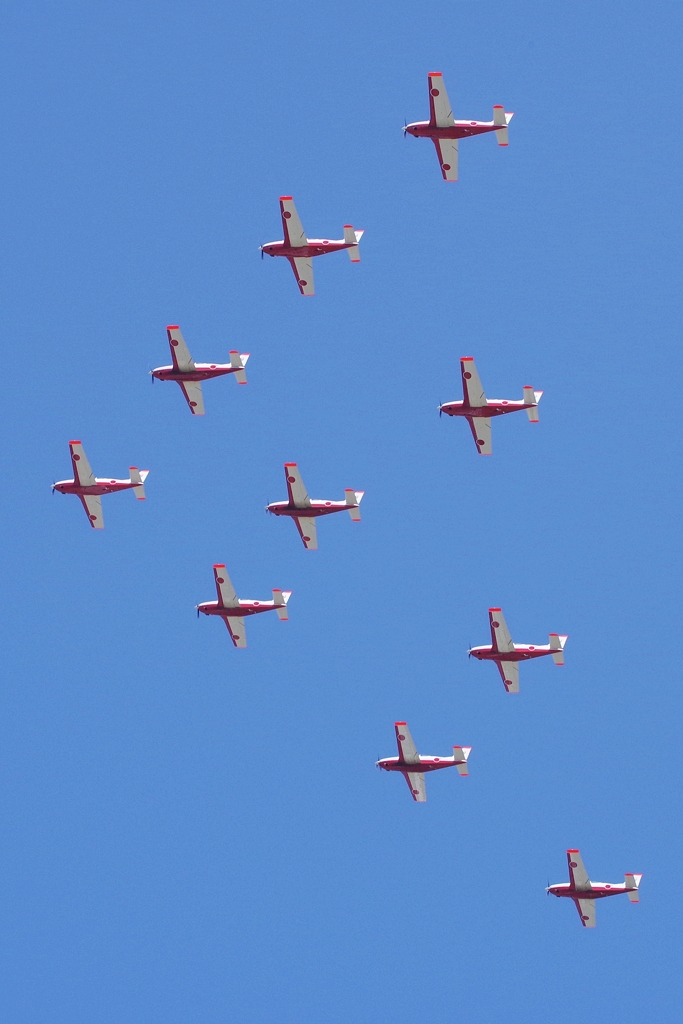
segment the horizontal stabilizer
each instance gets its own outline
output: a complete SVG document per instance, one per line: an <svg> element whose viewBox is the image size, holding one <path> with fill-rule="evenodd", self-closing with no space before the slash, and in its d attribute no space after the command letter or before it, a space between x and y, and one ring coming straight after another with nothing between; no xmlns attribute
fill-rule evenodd
<svg viewBox="0 0 683 1024"><path fill-rule="evenodd" d="M344 225L344 240L346 244L351 246L348 251L351 262L360 262L360 252L358 244L364 232L363 230L354 230L351 225Z"/></svg>
<svg viewBox="0 0 683 1024"><path fill-rule="evenodd" d="M284 621L288 619L288 615L287 604L292 592L288 591L282 591L278 589L273 589L273 599L278 617Z"/></svg>
<svg viewBox="0 0 683 1024"><path fill-rule="evenodd" d="M345 489L345 498L349 513L352 520L358 523L361 519L360 512L357 506L359 505L365 492L356 492L350 489Z"/></svg>
<svg viewBox="0 0 683 1024"><path fill-rule="evenodd" d="M549 645L555 664L560 666L564 665L564 648L568 635L549 634Z"/></svg>
<svg viewBox="0 0 683 1024"><path fill-rule="evenodd" d="M625 884L628 894L629 900L634 903L639 902L639 894L638 889L642 878L642 874L630 874L626 873L624 877Z"/></svg>
<svg viewBox="0 0 683 1024"><path fill-rule="evenodd" d="M539 422L539 416L537 407L543 394L543 391L535 391L531 386L527 385L523 387L523 399L526 407L526 411L530 422Z"/></svg>
<svg viewBox="0 0 683 1024"><path fill-rule="evenodd" d="M453 754L457 769L460 776L466 776L469 774L467 761L471 752L472 747L465 747L453 746Z"/></svg>
<svg viewBox="0 0 683 1024"><path fill-rule="evenodd" d="M234 349L229 352L231 366L236 369L235 378L239 384L247 384L247 380L245 371L245 367L250 355L249 353L240 353Z"/></svg>
<svg viewBox="0 0 683 1024"><path fill-rule="evenodd" d="M139 500L145 500L146 497L144 487L144 482L149 474L149 470L138 470L137 467L130 467L130 478L136 498Z"/></svg>
<svg viewBox="0 0 683 1024"><path fill-rule="evenodd" d="M509 144L508 135L508 130L507 126L512 118L514 112L505 112L502 106L497 105L493 107L493 125L500 126L496 131L497 142L501 146L506 146Z"/></svg>

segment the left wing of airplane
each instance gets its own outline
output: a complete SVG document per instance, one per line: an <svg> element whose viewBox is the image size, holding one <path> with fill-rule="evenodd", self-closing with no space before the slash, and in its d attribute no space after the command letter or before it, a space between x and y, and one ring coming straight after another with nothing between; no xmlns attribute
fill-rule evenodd
<svg viewBox="0 0 683 1024"><path fill-rule="evenodd" d="M311 504L309 497L301 476L297 463L285 463L284 467L289 500L290 504L301 509L309 508Z"/></svg>
<svg viewBox="0 0 683 1024"><path fill-rule="evenodd" d="M501 609L499 608L489 608L490 625L493 650L500 652L509 653L514 651L514 645Z"/></svg>
<svg viewBox="0 0 683 1024"><path fill-rule="evenodd" d="M411 764L419 764L420 758L409 730L406 722L396 722L395 727L399 756L404 763Z"/></svg>
<svg viewBox="0 0 683 1024"><path fill-rule="evenodd" d="M179 383L187 402L191 412L195 415L204 415L205 411L201 382L197 381L179 381Z"/></svg>
<svg viewBox="0 0 683 1024"><path fill-rule="evenodd" d="M449 98L445 86L442 73L428 73L430 113L430 124L435 127L452 127L455 123Z"/></svg>
<svg viewBox="0 0 683 1024"><path fill-rule="evenodd" d="M305 296L311 296L315 295L312 257L288 257L295 275L301 294Z"/></svg>
<svg viewBox="0 0 683 1024"><path fill-rule="evenodd" d="M436 150L444 180L452 182L458 181L458 167L459 145L457 139L444 139L434 138L433 140Z"/></svg>
<svg viewBox="0 0 683 1024"><path fill-rule="evenodd" d="M96 480L80 440L71 440L69 444L71 454L74 477L74 482L80 486L95 486Z"/></svg>
<svg viewBox="0 0 683 1024"><path fill-rule="evenodd" d="M583 927L592 928L596 927L595 899L574 899Z"/></svg>
<svg viewBox="0 0 683 1024"><path fill-rule="evenodd" d="M409 787L414 800L417 802L426 802L426 793L425 778L423 773L413 772L404 772L404 776Z"/></svg>
<svg viewBox="0 0 683 1024"><path fill-rule="evenodd" d="M292 247L304 247L307 243L307 238L300 219L294 202L292 196L282 196L280 200L281 212L284 236L286 244Z"/></svg>
<svg viewBox="0 0 683 1024"><path fill-rule="evenodd" d="M505 687L508 693L519 693L519 666L517 662L503 661L497 661L496 664Z"/></svg>
<svg viewBox="0 0 683 1024"><path fill-rule="evenodd" d="M239 607L239 601L224 564L217 564L213 566L219 606L228 608Z"/></svg>
<svg viewBox="0 0 683 1024"><path fill-rule="evenodd" d="M315 518L311 517L293 517L305 547L309 550L317 550L318 546L317 541L317 531Z"/></svg>
<svg viewBox="0 0 683 1024"><path fill-rule="evenodd" d="M79 497L82 503L92 527L96 529L104 529L104 524L102 510L102 499L100 495L85 495L81 494Z"/></svg>
<svg viewBox="0 0 683 1024"><path fill-rule="evenodd" d="M175 369L182 372L189 372L195 369L195 365L180 329L178 325L172 325L167 327L167 332L173 363Z"/></svg>
<svg viewBox="0 0 683 1024"><path fill-rule="evenodd" d="M590 891L592 887L580 854L579 850L567 850L568 867L570 878L573 888L580 890Z"/></svg>
<svg viewBox="0 0 683 1024"><path fill-rule="evenodd" d="M234 646L240 648L247 648L245 626L243 618L238 616L225 616L224 620L230 634Z"/></svg>

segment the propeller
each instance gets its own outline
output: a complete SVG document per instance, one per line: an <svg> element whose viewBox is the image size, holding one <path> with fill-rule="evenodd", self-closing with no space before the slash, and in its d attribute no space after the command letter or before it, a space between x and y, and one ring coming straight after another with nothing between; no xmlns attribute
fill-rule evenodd
<svg viewBox="0 0 683 1024"><path fill-rule="evenodd" d="M199 609L199 605L195 606L197 614L197 618L199 619L200 612Z"/></svg>
<svg viewBox="0 0 683 1024"><path fill-rule="evenodd" d="M261 254L261 258L263 261L264 255L264 250L262 246L259 247Z"/></svg>
<svg viewBox="0 0 683 1024"><path fill-rule="evenodd" d="M56 488L56 482L53 482L51 486L52 495L53 493L54 495Z"/></svg>
<svg viewBox="0 0 683 1024"><path fill-rule="evenodd" d="M440 403L438 408L439 414L440 419L443 413L443 403Z"/></svg>
<svg viewBox="0 0 683 1024"><path fill-rule="evenodd" d="M405 118L404 116L404 124L402 129L403 133L403 137L405 138L407 134L407 129L408 125L406 116Z"/></svg>

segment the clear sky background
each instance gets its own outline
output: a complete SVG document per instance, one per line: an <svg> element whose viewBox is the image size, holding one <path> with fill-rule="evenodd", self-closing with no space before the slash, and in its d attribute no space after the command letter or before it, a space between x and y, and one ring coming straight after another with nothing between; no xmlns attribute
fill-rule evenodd
<svg viewBox="0 0 683 1024"><path fill-rule="evenodd" d="M683 15L679 3L393 2L296 3L139 2L6 4L1 17L0 101L3 328L0 781L1 1018L12 1024L329 1024L671 1022L681 1019L681 388L680 51ZM428 117L427 71L443 71L456 117L489 119L494 102L515 112L507 151L489 136L461 142L459 184L443 183L431 143L401 136L402 122ZM365 229L360 266L340 254L315 262L317 296L303 300L285 260L259 260L258 245L281 237L278 195L293 194L309 235L339 238L344 222ZM494 422L492 459L478 458L466 423L437 416L437 403L460 397L459 356L474 355L489 397L518 398L525 383L544 390L538 427L519 414ZM204 385L207 416L193 420L176 385L150 383L149 368L170 362L164 326L178 322L197 360L225 360L231 347L251 353L246 388L227 378ZM312 497L341 498L345 487L366 490L360 526L338 515L319 524L319 552L306 553L292 524L263 514L266 503L286 497L282 462L297 461ZM522 667L520 695L507 696L494 666L467 660L467 646L488 642L487 607L501 604L517 642L546 643L548 632L569 633L564 669L545 659ZM78 500L50 494L51 481L71 476L67 440L81 438L97 475L125 476L129 464L151 469L144 505L127 493L104 498L105 531L90 530ZM225 561L240 596L267 599L273 586L293 590L287 624L270 615L248 621L248 650L234 650L220 621L195 618L194 604L215 598L211 564ZM402 779L373 769L376 758L395 754L393 720L406 718L422 753L448 754L453 744L472 745L469 779L448 771L428 777L428 804L414 805ZM622 898L599 903L597 930L583 931L572 903L545 897L546 884L566 880L565 848L578 846L593 878L620 882L625 871L644 872L639 907Z"/></svg>

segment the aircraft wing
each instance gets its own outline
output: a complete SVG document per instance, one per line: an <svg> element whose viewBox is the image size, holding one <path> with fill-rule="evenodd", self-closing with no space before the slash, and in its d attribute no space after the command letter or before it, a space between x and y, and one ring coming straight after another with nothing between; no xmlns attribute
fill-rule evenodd
<svg viewBox="0 0 683 1024"><path fill-rule="evenodd" d="M486 417L467 417L476 446L480 455L492 455L491 425L491 419Z"/></svg>
<svg viewBox="0 0 683 1024"><path fill-rule="evenodd" d="M496 663L505 687L508 693L519 693L519 664L516 662L504 662L498 661Z"/></svg>
<svg viewBox="0 0 683 1024"><path fill-rule="evenodd" d="M570 878L573 888L580 890L590 891L592 887L582 860L579 850L567 850L568 867Z"/></svg>
<svg viewBox="0 0 683 1024"><path fill-rule="evenodd" d="M304 509L310 507L311 503L300 473L296 463L286 463L284 466L289 502L296 507Z"/></svg>
<svg viewBox="0 0 683 1024"><path fill-rule="evenodd" d="M75 483L80 486L95 486L96 480L80 441L75 440L69 442Z"/></svg>
<svg viewBox="0 0 683 1024"><path fill-rule="evenodd" d="M179 371L184 372L188 372L195 369L195 365L184 339L180 328L176 325L167 326L167 332L174 368Z"/></svg>
<svg viewBox="0 0 683 1024"><path fill-rule="evenodd" d="M224 620L230 634L234 646L238 648L247 648L246 637L246 633L244 621L243 617L233 616L226 616Z"/></svg>
<svg viewBox="0 0 683 1024"><path fill-rule="evenodd" d="M460 359L463 385L463 390L464 404L473 407L487 407L487 401L473 357L464 357Z"/></svg>
<svg viewBox="0 0 683 1024"><path fill-rule="evenodd" d="M438 127L451 127L455 123L450 102L441 73L430 73L428 77L430 110L430 125Z"/></svg>
<svg viewBox="0 0 683 1024"><path fill-rule="evenodd" d="M285 242L292 247L301 247L307 245L307 239L292 197L280 197L281 214L282 218L284 237Z"/></svg>
<svg viewBox="0 0 683 1024"><path fill-rule="evenodd" d="M592 928L596 927L595 899L574 899L583 927Z"/></svg>
<svg viewBox="0 0 683 1024"><path fill-rule="evenodd" d="M444 180L453 182L458 180L458 139L442 139L434 138L433 140L436 150Z"/></svg>
<svg viewBox="0 0 683 1024"><path fill-rule="evenodd" d="M493 650L508 653L513 652L515 648L501 609L499 608L489 608L490 625Z"/></svg>
<svg viewBox="0 0 683 1024"><path fill-rule="evenodd" d="M100 495L78 495L82 503L92 527L96 529L104 529L104 524L102 510L102 499Z"/></svg>
<svg viewBox="0 0 683 1024"><path fill-rule="evenodd" d="M309 550L317 550L318 546L317 541L317 531L315 518L311 517L294 517L295 522L305 547Z"/></svg>
<svg viewBox="0 0 683 1024"><path fill-rule="evenodd" d="M404 776L409 787L414 800L417 802L426 802L426 791L424 773L405 772Z"/></svg>
<svg viewBox="0 0 683 1024"><path fill-rule="evenodd" d="M225 565L213 565L219 606L224 607L239 607L239 602L237 596L226 569Z"/></svg>
<svg viewBox="0 0 683 1024"><path fill-rule="evenodd" d="M395 727L399 756L404 763L413 764L419 764L419 756L406 722L396 722Z"/></svg>
<svg viewBox="0 0 683 1024"><path fill-rule="evenodd" d="M307 296L311 296L315 295L312 257L288 257L289 259L302 295Z"/></svg>
<svg viewBox="0 0 683 1024"><path fill-rule="evenodd" d="M191 412L195 415L204 415L205 411L201 382L197 381L179 381L180 386L186 399Z"/></svg>

